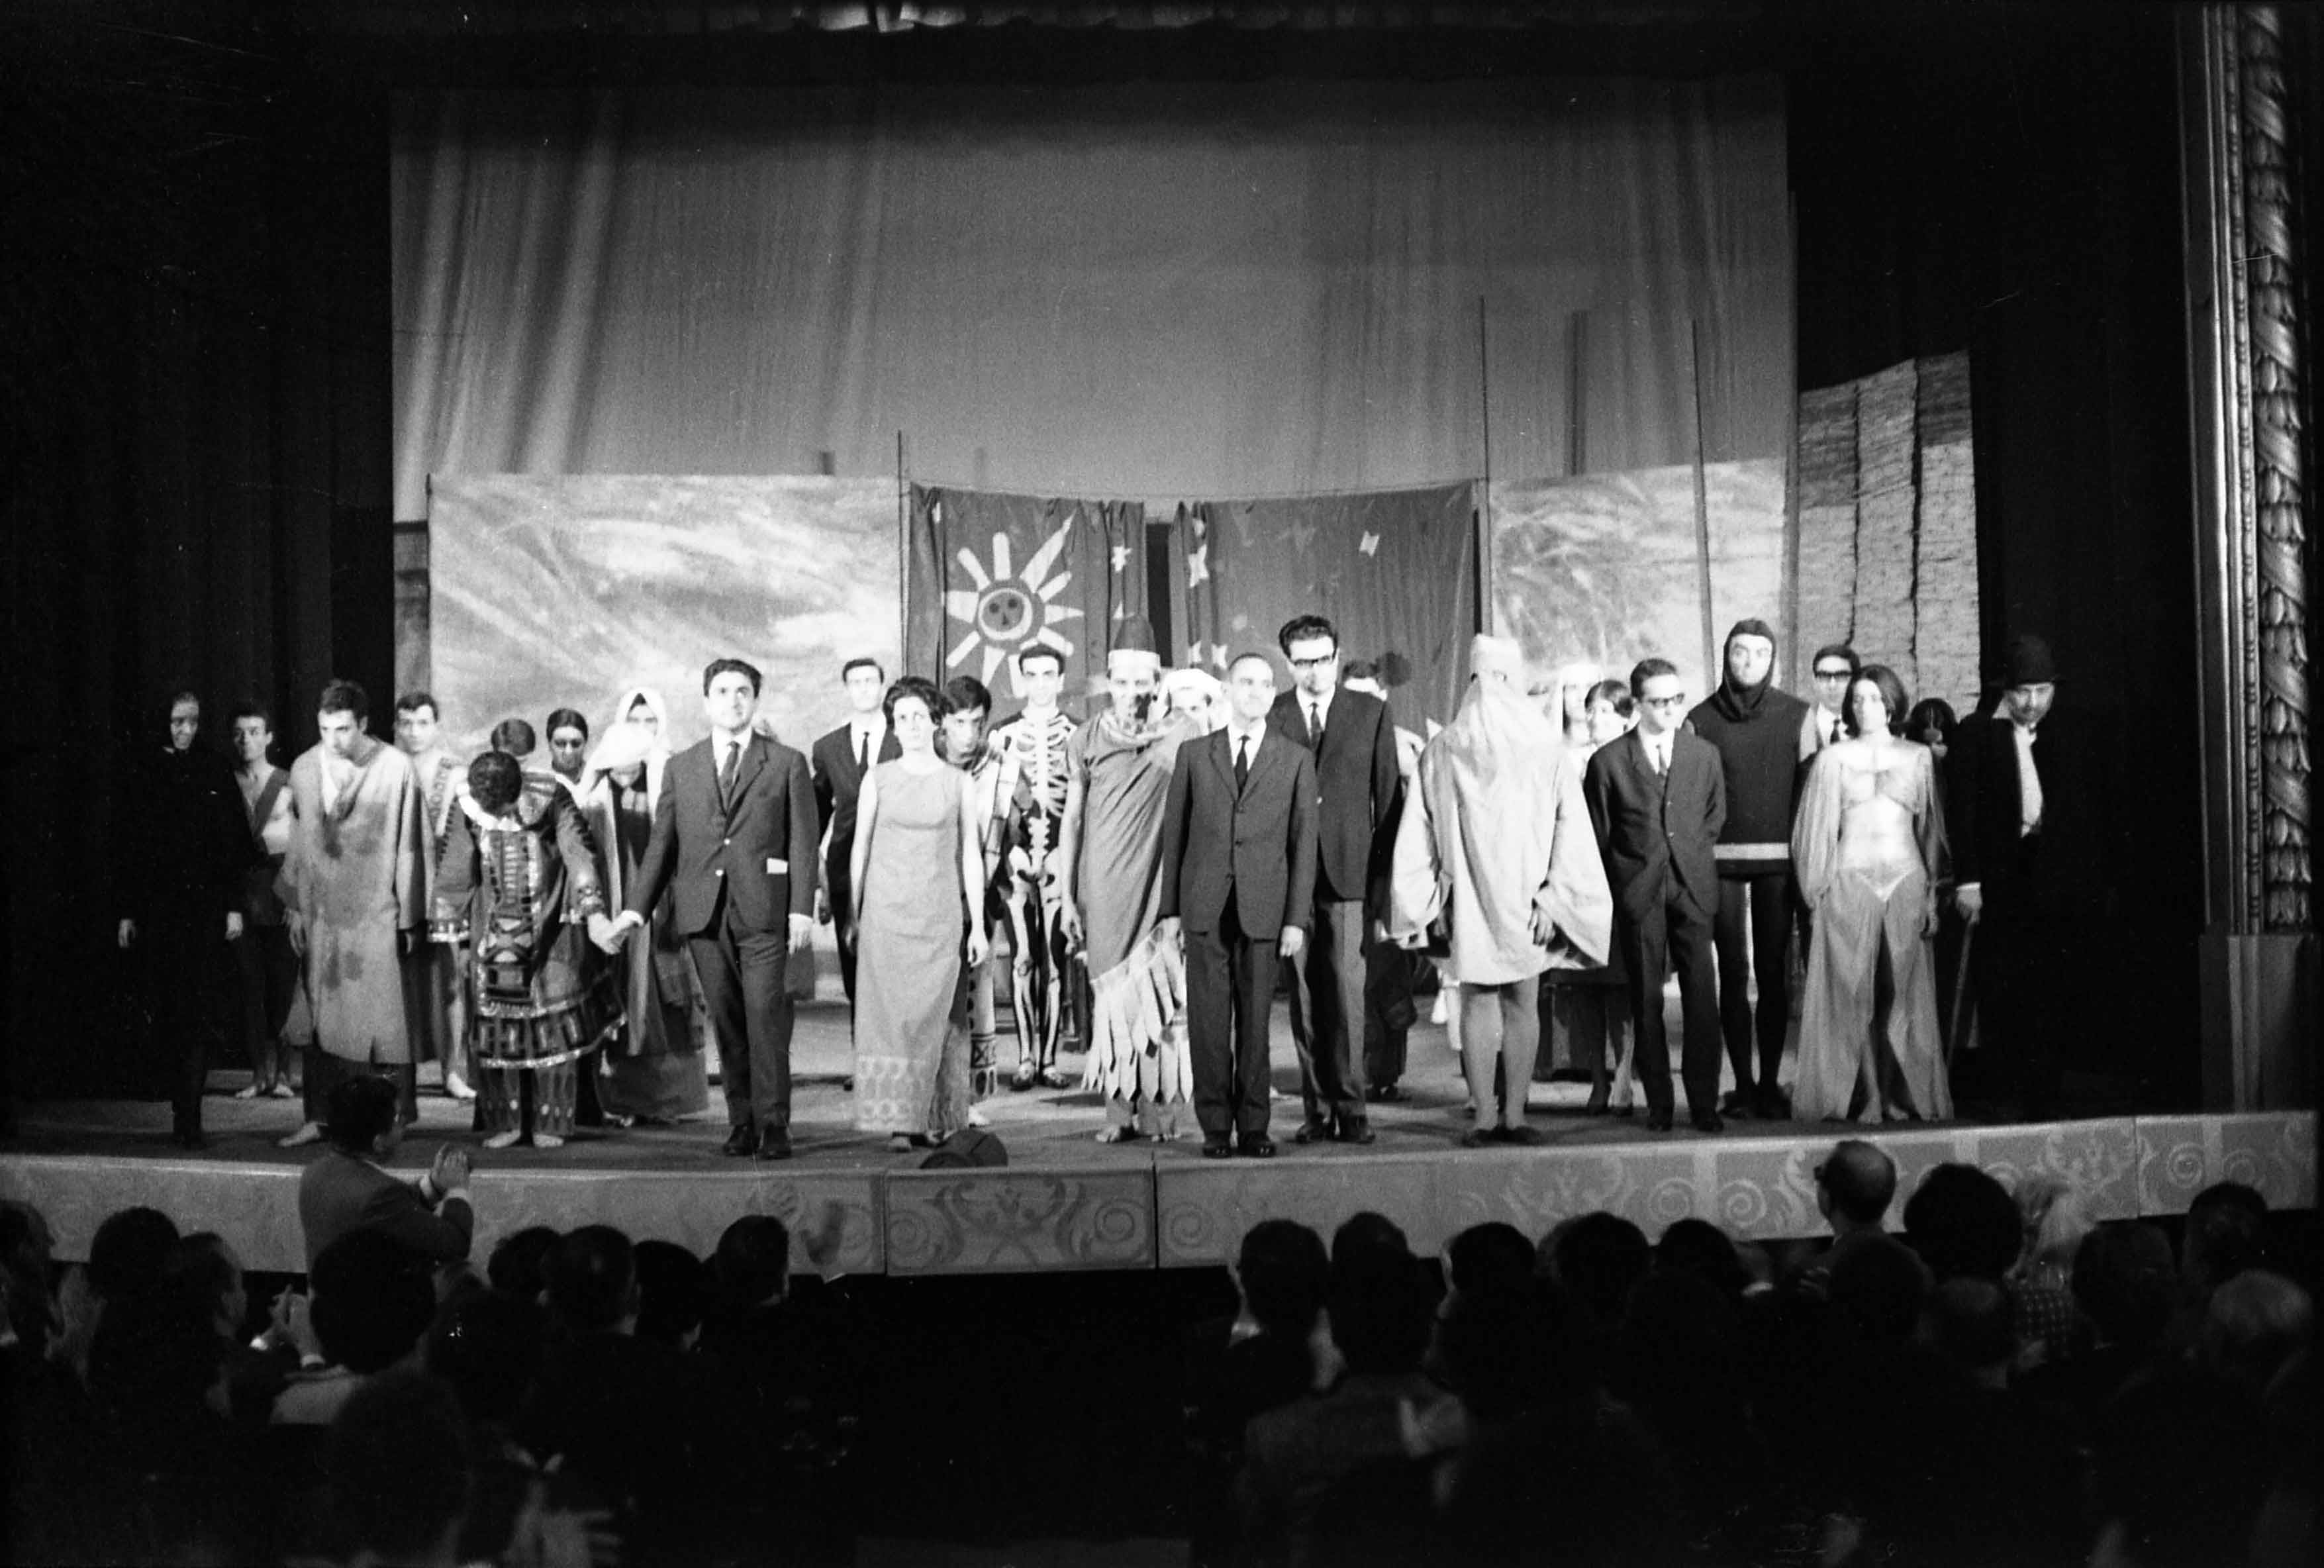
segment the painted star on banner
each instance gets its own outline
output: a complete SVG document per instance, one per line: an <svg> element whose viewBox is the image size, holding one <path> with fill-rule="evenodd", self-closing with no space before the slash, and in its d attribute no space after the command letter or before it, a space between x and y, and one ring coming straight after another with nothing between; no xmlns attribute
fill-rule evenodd
<svg viewBox="0 0 2324 1568"><path fill-rule="evenodd" d="M1377 533L1367 530L1361 535L1358 547L1359 553L1369 558L1376 556L1381 541L1380 536Z"/></svg>
<svg viewBox="0 0 2324 1568"><path fill-rule="evenodd" d="M1111 568L1113 573L1120 574L1125 570L1131 558L1132 552L1130 547L1124 545L1114 545L1111 550Z"/></svg>
<svg viewBox="0 0 2324 1568"><path fill-rule="evenodd" d="M1206 542L1198 546L1189 553L1187 559L1188 574L1187 587L1192 588L1208 580L1210 576L1207 559L1208 546Z"/></svg>

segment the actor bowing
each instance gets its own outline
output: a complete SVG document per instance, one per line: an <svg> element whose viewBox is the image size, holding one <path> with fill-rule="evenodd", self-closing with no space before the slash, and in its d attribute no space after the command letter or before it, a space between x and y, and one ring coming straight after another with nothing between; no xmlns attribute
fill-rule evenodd
<svg viewBox="0 0 2324 1568"><path fill-rule="evenodd" d="M1182 745L1174 764L1164 822L1161 917L1179 918L1184 934L1195 1104L1206 1158L1228 1156L1234 1138L1247 1157L1265 1158L1275 1151L1268 1132L1269 1012L1278 958L1297 959L1312 917L1316 861L1316 788L1312 753L1266 724L1276 691L1273 666L1264 655L1249 651L1236 658L1229 670L1230 724L1226 729Z"/></svg>
<svg viewBox="0 0 2324 1568"><path fill-rule="evenodd" d="M789 1158L791 1002L785 984L788 954L807 950L813 931L817 826L816 800L806 759L752 726L761 691L761 672L740 659L720 659L706 667L703 688L711 736L671 758L655 809L652 831L615 927L622 935L645 925L667 885L674 887L675 927L685 936L718 1043L730 1127L725 1153L776 1160Z"/></svg>

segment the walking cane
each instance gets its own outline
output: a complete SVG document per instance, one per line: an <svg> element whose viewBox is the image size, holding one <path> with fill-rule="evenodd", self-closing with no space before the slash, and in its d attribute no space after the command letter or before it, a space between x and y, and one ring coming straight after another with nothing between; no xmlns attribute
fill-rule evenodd
<svg viewBox="0 0 2324 1568"><path fill-rule="evenodd" d="M1944 1044L1945 1062L1949 1074L1952 1066L1960 1041L1965 1037L1968 1026L1968 990L1974 936L1978 922L1978 917L1970 917L1965 924L1954 986L1950 1023Z"/></svg>

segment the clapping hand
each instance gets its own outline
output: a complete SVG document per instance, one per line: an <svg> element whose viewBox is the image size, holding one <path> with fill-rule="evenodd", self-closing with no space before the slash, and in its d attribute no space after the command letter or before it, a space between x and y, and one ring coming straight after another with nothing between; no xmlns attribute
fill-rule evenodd
<svg viewBox="0 0 2324 1568"><path fill-rule="evenodd" d="M463 1149L447 1145L439 1147L429 1172L430 1182L438 1194L468 1185L472 1173L470 1156Z"/></svg>

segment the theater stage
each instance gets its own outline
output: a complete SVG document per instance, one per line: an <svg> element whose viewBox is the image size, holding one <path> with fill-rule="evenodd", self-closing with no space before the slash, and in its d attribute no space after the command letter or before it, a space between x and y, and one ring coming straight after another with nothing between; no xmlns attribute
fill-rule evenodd
<svg viewBox="0 0 2324 1568"><path fill-rule="evenodd" d="M582 1135L556 1153L477 1151L478 1257L519 1227L604 1222L707 1252L733 1217L771 1212L801 1231L835 1226L837 1264L848 1272L910 1275L1193 1267L1222 1263L1258 1219L1288 1216L1327 1230L1361 1207L1388 1214L1427 1252L1474 1222L1502 1219L1536 1236L1566 1215L1601 1208L1631 1217L1650 1233L1691 1214L1762 1240L1819 1233L1812 1170L1840 1127L1734 1120L1724 1135L1646 1134L1640 1121L1582 1116L1582 1084L1535 1085L1531 1121L1545 1136L1538 1148L1464 1151L1464 1089L1440 1026L1415 1028L1403 1102L1374 1107L1375 1146L1298 1148L1296 1062L1281 1006L1274 1021L1277 1158L1204 1161L1193 1131L1172 1144L1096 1145L1100 1102L1079 1090L1002 1091L984 1106L1011 1159L1007 1169L929 1171L850 1127L844 1013L832 1003L802 1006L795 1050L794 1160L770 1166L721 1158L722 1111L687 1125ZM272 1147L296 1123L297 1102L231 1100L245 1075L219 1072L204 1111L211 1148L189 1156L170 1143L167 1105L115 1102L42 1102L22 1107L19 1135L0 1154L0 1195L33 1202L51 1222L60 1258L80 1258L103 1216L134 1203L162 1207L184 1228L220 1231L254 1269L303 1269L295 1185L308 1152ZM2045 1168L2073 1177L2100 1219L2180 1213L2204 1185L2229 1177L2255 1185L2279 1208L2315 1205L2315 1114L2306 1113L2103 1117L2049 1124L1907 1126L1873 1133L1900 1163L1906 1190L1926 1167L1960 1159L2007 1174ZM441 1140L475 1145L466 1108L423 1091L421 1121L392 1165L415 1176Z"/></svg>

